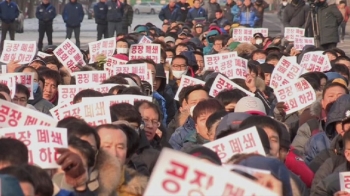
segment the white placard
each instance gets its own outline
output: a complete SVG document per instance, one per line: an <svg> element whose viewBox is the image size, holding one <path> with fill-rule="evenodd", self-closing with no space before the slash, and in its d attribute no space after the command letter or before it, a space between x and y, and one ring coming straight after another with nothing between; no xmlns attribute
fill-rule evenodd
<svg viewBox="0 0 350 196"><path fill-rule="evenodd" d="M76 85L87 85L91 84L92 85L96 85L100 84L109 77L109 72L107 71L78 71L80 72L76 72L72 73L72 76L75 76Z"/></svg>
<svg viewBox="0 0 350 196"><path fill-rule="evenodd" d="M205 70L214 70L212 71L219 72L220 70L220 63L221 61L225 61L235 57L238 57L237 52L231 52L227 53L222 53L210 55L204 55L204 64Z"/></svg>
<svg viewBox="0 0 350 196"><path fill-rule="evenodd" d="M203 85L206 83L203 81L189 76L183 75L180 82L179 86L174 99L178 101L179 101L179 94L184 87L195 85L200 84L198 85Z"/></svg>
<svg viewBox="0 0 350 196"><path fill-rule="evenodd" d="M113 55L115 51L116 47L116 40L113 36L112 38L103 39L98 41L92 42L91 41L88 45L89 47L90 59L89 63L93 63L96 62L96 57L101 54L105 56L105 57L109 57Z"/></svg>
<svg viewBox="0 0 350 196"><path fill-rule="evenodd" d="M230 89L238 89L245 93L249 96L255 96L254 93L248 91L243 88L235 83L224 76L220 74L218 74L213 83L209 92L209 95L213 97L216 97L218 93L225 89L229 90Z"/></svg>
<svg viewBox="0 0 350 196"><path fill-rule="evenodd" d="M161 53L160 55L161 50L161 46L158 44L133 44L132 46L131 44L129 55L129 60L142 59L151 59L156 63L160 63L161 57Z"/></svg>
<svg viewBox="0 0 350 196"><path fill-rule="evenodd" d="M86 64L83 58L83 55L80 50L73 42L68 39L67 39L57 47L53 52L54 54L64 67L65 66L71 74L72 73L80 69L76 66L79 64L83 66L87 65Z"/></svg>
<svg viewBox="0 0 350 196"><path fill-rule="evenodd" d="M269 36L268 35L268 28L235 28L234 27L232 36L235 41L240 42L246 42L250 43L252 38L255 33L260 33L265 37Z"/></svg>
<svg viewBox="0 0 350 196"><path fill-rule="evenodd" d="M143 100L151 102L153 98L150 96L145 96L126 94L122 94L124 95L114 95L103 97L103 101L104 99L108 104L109 102L109 106L111 106L115 104L126 103L133 105L134 105L135 101L139 101ZM83 97L82 100L82 102L87 103L96 100L96 97Z"/></svg>
<svg viewBox="0 0 350 196"><path fill-rule="evenodd" d="M142 37L139 42L139 44L151 44L152 42L152 40L146 36L145 35L143 36Z"/></svg>
<svg viewBox="0 0 350 196"><path fill-rule="evenodd" d="M349 193L350 193L350 172L339 172L340 189L341 191L345 191Z"/></svg>
<svg viewBox="0 0 350 196"><path fill-rule="evenodd" d="M301 74L302 74L303 70L297 63L292 63L294 62L289 60L291 59L284 56L279 60L279 61L275 67L271 75L270 86L271 88L275 89L281 86L287 85L288 84L298 79Z"/></svg>
<svg viewBox="0 0 350 196"><path fill-rule="evenodd" d="M113 67L115 75L116 74L121 73L130 74L128 73L133 73L137 75L142 79L140 80L146 80L147 76L147 63L142 63L138 64L133 64L117 65Z"/></svg>
<svg viewBox="0 0 350 196"><path fill-rule="evenodd" d="M233 155L241 153L255 153L260 154L264 156L266 155L262 144L258 133L255 126L250 128L246 129L219 139L202 145L211 149L218 154L222 162L222 163L226 163Z"/></svg>
<svg viewBox="0 0 350 196"><path fill-rule="evenodd" d="M303 78L299 78L299 79L287 85L278 88L274 91L278 102L284 102L286 107L287 107L286 112L286 114L290 114L294 112L298 111L310 105L316 101L316 96L315 91L309 83Z"/></svg>
<svg viewBox="0 0 350 196"><path fill-rule="evenodd" d="M69 101L67 101L65 102L59 103L58 105L51 109L49 111L53 118L57 120L58 121L62 120L62 118L59 113L58 111L60 108L64 108L69 106L73 104Z"/></svg>
<svg viewBox="0 0 350 196"><path fill-rule="evenodd" d="M296 37L297 38L300 37L304 37L305 33L305 29L294 27L285 27L284 30L284 35L285 39L287 39L289 41L294 41Z"/></svg>
<svg viewBox="0 0 350 196"><path fill-rule="evenodd" d="M308 71L313 72L317 71L318 72L324 72L329 71L332 67L329 60L328 56L321 54L324 52L320 51L317 51L313 52L309 52L303 55L303 57L300 63L300 66Z"/></svg>
<svg viewBox="0 0 350 196"><path fill-rule="evenodd" d="M297 50L303 50L303 48L307 45L313 45L313 46L315 45L314 40L314 38L312 37L297 37L295 38L294 39L294 48Z"/></svg>
<svg viewBox="0 0 350 196"><path fill-rule="evenodd" d="M163 148L154 169L145 192L143 196L175 196L194 195L207 196L222 195L226 196L231 195L260 195L277 196L277 194L255 182L238 174L233 172L229 172L224 168L201 160L181 152L166 148Z"/></svg>
<svg viewBox="0 0 350 196"><path fill-rule="evenodd" d="M8 63L11 61L19 61L18 64L29 64L34 58L36 54L37 50L37 46L36 41L19 41L5 40L4 43L3 50L0 59L0 61L4 63Z"/></svg>
<svg viewBox="0 0 350 196"><path fill-rule="evenodd" d="M8 74L1 74L0 77L0 83L5 85L9 88L10 92L10 97L13 99L15 95L16 91L16 77L14 75Z"/></svg>
<svg viewBox="0 0 350 196"><path fill-rule="evenodd" d="M52 126L56 126L57 122L57 121L52 118L52 117L41 112L30 109L4 100L0 99L0 128L9 127L27 126L31 125Z"/></svg>
<svg viewBox="0 0 350 196"><path fill-rule="evenodd" d="M115 68L114 67L118 65L124 65L128 62L127 61L119 59L112 57L108 57L105 64L104 65L104 70L109 72L109 76L113 76L116 75L115 70Z"/></svg>

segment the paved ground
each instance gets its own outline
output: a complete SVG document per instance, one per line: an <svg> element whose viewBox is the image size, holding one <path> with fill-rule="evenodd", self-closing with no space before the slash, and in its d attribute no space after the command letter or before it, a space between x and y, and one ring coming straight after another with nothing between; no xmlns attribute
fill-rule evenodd
<svg viewBox="0 0 350 196"><path fill-rule="evenodd" d="M96 40L96 36L97 34L96 29L96 25L94 20L88 20L86 17L82 24L81 31L81 44L82 48L87 49L87 43L91 42ZM16 40L23 40L28 41L37 40L38 34L37 30L38 28L38 23L36 19L26 19L24 25L24 34L16 34ZM269 33L272 37L280 34L280 22L276 14L272 13L265 13L264 22L263 26L269 28ZM62 42L65 38L65 26L61 16L57 16L54 22L54 44L58 44ZM157 15L134 15L133 27L139 24L144 24L147 22L151 22L157 26L161 26L161 23ZM350 55L350 35L346 35L345 43L337 45L341 48L346 51L346 53ZM73 43L75 38L72 38ZM45 39L44 44L46 43Z"/></svg>

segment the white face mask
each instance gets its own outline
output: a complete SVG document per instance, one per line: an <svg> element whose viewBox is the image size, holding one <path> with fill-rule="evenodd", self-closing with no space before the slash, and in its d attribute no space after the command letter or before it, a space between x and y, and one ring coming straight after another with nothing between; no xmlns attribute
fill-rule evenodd
<svg viewBox="0 0 350 196"><path fill-rule="evenodd" d="M282 2L282 5L285 6L289 3L287 2Z"/></svg>
<svg viewBox="0 0 350 196"><path fill-rule="evenodd" d="M256 39L256 44L258 44L258 45L262 43L262 39Z"/></svg>
<svg viewBox="0 0 350 196"><path fill-rule="evenodd" d="M261 64L265 63L265 59L257 59L257 61Z"/></svg>
<svg viewBox="0 0 350 196"><path fill-rule="evenodd" d="M193 111L196 106L197 105L194 105L190 107L190 116L194 117L193 116Z"/></svg>
<svg viewBox="0 0 350 196"><path fill-rule="evenodd" d="M117 49L117 54L128 54L129 48L117 48L116 51Z"/></svg>
<svg viewBox="0 0 350 196"><path fill-rule="evenodd" d="M185 75L187 72L187 68L186 70L178 71L176 71L172 70L172 72L173 76L177 79L181 79L182 75Z"/></svg>

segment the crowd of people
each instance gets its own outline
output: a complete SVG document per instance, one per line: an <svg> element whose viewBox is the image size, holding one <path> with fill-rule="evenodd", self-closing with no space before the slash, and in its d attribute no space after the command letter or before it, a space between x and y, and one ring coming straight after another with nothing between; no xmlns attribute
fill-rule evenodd
<svg viewBox="0 0 350 196"><path fill-rule="evenodd" d="M28 164L28 148L22 141L12 138L0 138L0 195L53 196L73 195L140 196L144 194L160 153L164 147L177 150L218 166L231 165L242 165L252 168L266 170L271 173L252 175L242 172L231 171L248 178L282 196L315 196L350 195L347 191L341 191L339 173L349 171L350 155L350 97L349 93L350 59L343 50L335 47L340 35L330 42L321 42L321 47L307 45L301 50L296 50L292 42L282 36L272 37L257 33L252 36L250 42L238 42L232 38L232 30L237 27L261 27L266 3L262 1L252 3L248 0L234 2L229 0L223 9L213 0L207 2L193 0L193 9L183 0L177 3L173 0L160 11L159 17L164 23L158 27L149 22L135 27L132 32L125 31L132 21L124 18L124 1L101 1L94 6L99 39L115 36L116 48L113 57L131 64L146 63L154 84L142 80L136 73L118 73L104 80L101 84L114 84L107 94L88 89L77 92L72 100L73 104L79 103L86 97L102 98L113 95L139 95L151 97L153 101L135 101L134 105L126 103L110 105L111 124L90 125L82 119L72 116L64 118L57 123L57 127L67 128L69 149L55 149L60 155L56 161L60 169L43 169L37 166ZM43 46L39 39L39 50L49 56L45 57L36 56L31 63L22 65L16 60L7 64L7 73L34 73L33 99L29 99L31 91L23 84L16 84L14 97L6 84L0 84L0 99L50 115L50 110L59 104L59 85L76 85L77 80L54 53L56 45ZM275 89L270 86L272 73L282 57L294 57L299 64L306 53L319 51L328 58L332 68L324 72L305 72L299 76L310 84L317 97L316 101L310 105L290 114L286 114L286 103L277 101ZM209 92L220 72L208 69L204 59L206 55L221 54L235 52L239 57L247 60L248 69L244 79L229 79L246 91L225 88L212 98ZM238 153L223 163L218 154L203 145L256 126L266 156L249 153ZM145 36L161 47L159 64L150 59L129 59L130 45L137 44ZM67 26L67 35L79 35L82 18L76 0L70 0L62 14ZM56 13L47 0L37 10L41 42L44 33L53 31L45 25L51 25ZM77 72L104 70L105 56L90 60L90 50L81 50L86 66L77 65ZM283 16L294 15L306 19L306 11L293 11L286 7L284 13L278 13L282 20L292 26L304 25L299 19L288 20ZM203 81L204 85L190 85L179 89L182 76L189 76ZM306 4L293 1L289 5L283 2L283 6L302 6ZM338 26L348 19L339 9L341 19ZM329 6L326 1L320 1L326 10ZM3 23L8 19L0 16ZM178 93L178 102L174 99Z"/></svg>

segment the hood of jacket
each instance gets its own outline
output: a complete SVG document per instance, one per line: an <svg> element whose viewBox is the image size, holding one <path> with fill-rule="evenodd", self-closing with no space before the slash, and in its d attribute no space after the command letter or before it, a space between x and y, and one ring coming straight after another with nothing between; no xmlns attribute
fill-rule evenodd
<svg viewBox="0 0 350 196"><path fill-rule="evenodd" d="M335 129L335 124L338 122L342 121L345 116L346 111L350 110L350 95L346 94L347 95L343 95L336 100L330 109L327 115L327 118L325 128L326 136L327 134L328 138L333 139L337 134L336 130Z"/></svg>
<svg viewBox="0 0 350 196"><path fill-rule="evenodd" d="M148 183L148 177L146 177L140 174L136 171L125 166L124 165L123 174L121 177L120 184L118 190L118 196L142 196L145 191L146 188Z"/></svg>
<svg viewBox="0 0 350 196"><path fill-rule="evenodd" d="M209 37L212 36L218 36L220 33L220 31L216 29L214 30L210 30L206 37L206 39L208 43L212 44L214 43L209 42Z"/></svg>
<svg viewBox="0 0 350 196"><path fill-rule="evenodd" d="M310 114L313 116L317 116L315 117L321 118L322 116L322 111L323 111L321 102L322 98L320 98L316 100L310 107Z"/></svg>

